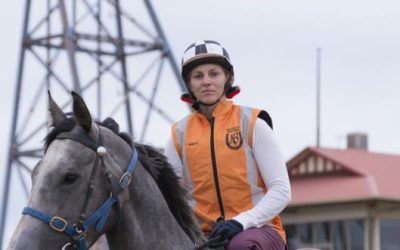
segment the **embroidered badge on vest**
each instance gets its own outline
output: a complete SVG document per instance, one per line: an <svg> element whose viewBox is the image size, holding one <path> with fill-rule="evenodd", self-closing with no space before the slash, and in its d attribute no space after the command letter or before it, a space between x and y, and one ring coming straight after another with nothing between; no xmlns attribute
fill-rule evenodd
<svg viewBox="0 0 400 250"><path fill-rule="evenodd" d="M240 127L235 127L227 129L225 140L228 147L233 150L237 150L242 146L243 142Z"/></svg>

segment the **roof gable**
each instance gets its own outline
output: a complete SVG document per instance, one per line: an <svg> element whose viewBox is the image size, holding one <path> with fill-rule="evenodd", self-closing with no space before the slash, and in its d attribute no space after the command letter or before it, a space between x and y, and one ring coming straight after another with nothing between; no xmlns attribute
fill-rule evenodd
<svg viewBox="0 0 400 250"><path fill-rule="evenodd" d="M288 162L288 168L289 176L293 178L302 177L328 176L336 175L345 176L357 176L363 174L342 163L336 160L336 159L320 153L316 151L311 148L307 148L293 158Z"/></svg>

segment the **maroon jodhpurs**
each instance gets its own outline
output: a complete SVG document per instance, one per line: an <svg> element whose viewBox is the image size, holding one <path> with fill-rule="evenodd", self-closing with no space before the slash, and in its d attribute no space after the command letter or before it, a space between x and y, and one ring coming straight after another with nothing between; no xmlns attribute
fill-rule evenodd
<svg viewBox="0 0 400 250"><path fill-rule="evenodd" d="M286 248L285 244L283 240L276 230L274 230L269 224L259 228L250 228L246 230L239 233L233 237L225 248L227 250L285 250Z"/></svg>

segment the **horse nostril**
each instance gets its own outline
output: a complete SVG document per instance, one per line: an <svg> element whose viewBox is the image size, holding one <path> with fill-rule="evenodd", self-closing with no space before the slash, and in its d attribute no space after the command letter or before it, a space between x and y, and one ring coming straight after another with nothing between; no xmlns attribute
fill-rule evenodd
<svg viewBox="0 0 400 250"><path fill-rule="evenodd" d="M64 175L64 180L65 184L70 184L74 183L78 178L80 176L76 173L75 173L69 172L71 173L66 173L65 177Z"/></svg>

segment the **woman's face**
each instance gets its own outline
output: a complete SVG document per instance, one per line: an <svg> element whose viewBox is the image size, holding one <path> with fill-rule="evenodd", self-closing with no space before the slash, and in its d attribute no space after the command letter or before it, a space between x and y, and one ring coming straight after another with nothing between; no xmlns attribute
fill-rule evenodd
<svg viewBox="0 0 400 250"><path fill-rule="evenodd" d="M228 75L220 65L216 64L203 64L196 67L190 72L189 77L189 87L190 89L198 100L206 104L210 104L216 102L222 95L224 91L224 87L228 79Z"/></svg>

